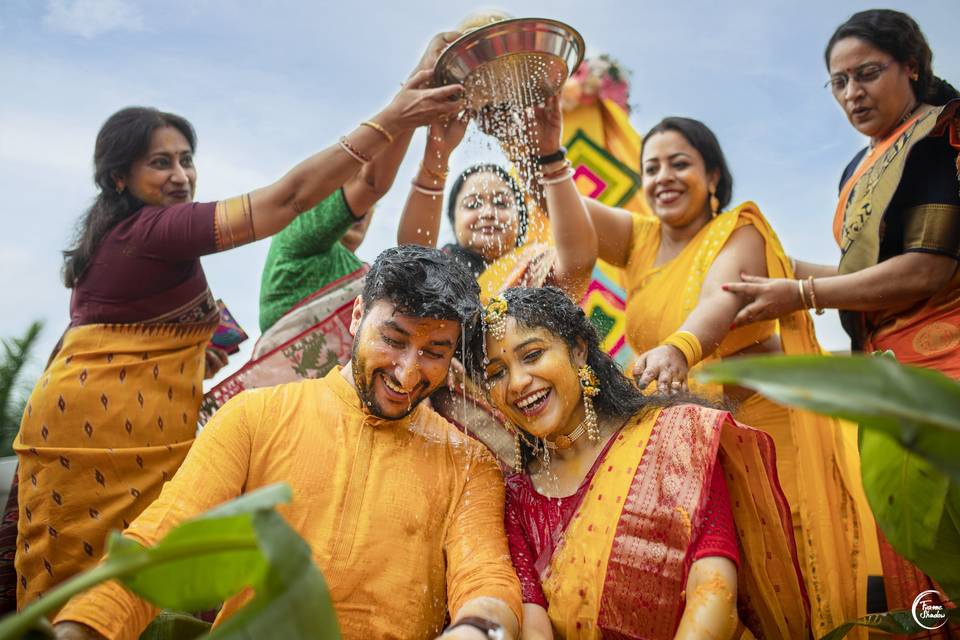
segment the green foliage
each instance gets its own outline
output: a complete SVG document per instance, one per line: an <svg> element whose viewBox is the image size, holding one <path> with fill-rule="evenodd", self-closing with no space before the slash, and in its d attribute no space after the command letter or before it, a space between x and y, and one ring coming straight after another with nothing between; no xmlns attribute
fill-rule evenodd
<svg viewBox="0 0 960 640"><path fill-rule="evenodd" d="M247 605L208 635L209 639L232 640L266 637L297 639L329 639L340 638L336 618L323 577L312 560L310 548L272 508L278 503L290 501L290 487L282 484L269 486L231 501L177 527L153 547L146 548L114 532L109 540L106 559L98 566L64 583L27 607L20 613L0 621L0 640L20 639L48 613L62 607L71 597L104 581L118 579L128 588L155 605L169 609L189 611L211 608L246 587L251 587L256 595Z"/></svg>
<svg viewBox="0 0 960 640"><path fill-rule="evenodd" d="M897 635L912 635L927 631L914 620L910 611L904 610L897 610L879 614L871 614L857 620L845 622L824 636L819 640L839 640L843 638L856 626L866 627L875 631L882 631ZM960 610L952 609L947 612L948 620L952 623L960 622Z"/></svg>
<svg viewBox="0 0 960 640"><path fill-rule="evenodd" d="M26 398L18 381L25 366L29 363L31 352L42 329L44 323L37 321L30 325L23 337L0 340L4 352L0 356L0 456L13 456L12 443L18 431L26 403Z"/></svg>
<svg viewBox="0 0 960 640"><path fill-rule="evenodd" d="M710 383L735 384L751 388L777 402L853 421L860 425L861 470L865 493L878 524L893 548L938 582L953 599L960 595L960 384L935 371L902 366L890 357L783 356L734 359L707 366L698 377Z"/></svg>

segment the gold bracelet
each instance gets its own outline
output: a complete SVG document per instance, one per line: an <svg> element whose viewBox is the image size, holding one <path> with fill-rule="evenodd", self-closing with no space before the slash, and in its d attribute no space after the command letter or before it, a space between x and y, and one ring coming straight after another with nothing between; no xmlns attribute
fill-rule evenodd
<svg viewBox="0 0 960 640"><path fill-rule="evenodd" d="M692 368L696 364L701 361L703 356L701 343L696 335L689 331L677 331L666 338L661 344L672 346L680 350L686 359L688 368Z"/></svg>
<svg viewBox="0 0 960 640"><path fill-rule="evenodd" d="M383 126L378 123L374 121L369 120L361 123L361 126L365 126L370 128L376 131L382 135L388 142L390 144L394 143L394 138Z"/></svg>
<svg viewBox="0 0 960 640"><path fill-rule="evenodd" d="M421 169L426 173L436 182L442 183L445 182L449 174L449 171L445 170L438 172L434 171L421 162L420 165Z"/></svg>
<svg viewBox="0 0 960 640"><path fill-rule="evenodd" d="M812 305L815 310L816 315L824 315L825 310L819 306L817 300L815 290L814 277L809 275L808 280L810 292L810 296Z"/></svg>
<svg viewBox="0 0 960 640"><path fill-rule="evenodd" d="M574 171L571 169L566 169L562 174L547 178L541 178L539 181L540 185L545 186L550 186L560 184L574 177Z"/></svg>
<svg viewBox="0 0 960 640"><path fill-rule="evenodd" d="M806 298L804 287L804 281L801 279L797 279L800 296L800 298L804 309L809 309L810 306Z"/></svg>

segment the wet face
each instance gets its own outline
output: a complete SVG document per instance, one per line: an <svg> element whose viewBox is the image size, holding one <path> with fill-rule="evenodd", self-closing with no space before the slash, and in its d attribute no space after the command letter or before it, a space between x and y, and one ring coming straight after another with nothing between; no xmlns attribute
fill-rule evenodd
<svg viewBox="0 0 960 640"><path fill-rule="evenodd" d="M577 348L571 351L562 339L542 328L526 328L508 317L504 339L499 340L488 334L486 338L487 362L484 370L491 401L512 423L534 436L551 439L557 435L569 433L583 420L584 414L580 385L577 371L586 361L586 348Z"/></svg>
<svg viewBox="0 0 960 640"><path fill-rule="evenodd" d="M679 228L708 221L712 214L709 203L711 189L716 189L719 177L716 171L708 175L702 155L678 132L669 130L655 134L644 141L642 159L642 185L646 199L653 213L666 225Z"/></svg>
<svg viewBox="0 0 960 640"><path fill-rule="evenodd" d="M508 183L496 174L489 172L479 172L469 176L465 181L457 197L454 219L454 230L458 244L475 252L488 261L494 260L515 248L519 230L519 214L515 197Z"/></svg>
<svg viewBox="0 0 960 640"><path fill-rule="evenodd" d="M909 79L916 74L915 64L899 64L891 56L861 39L850 36L835 43L830 53L829 69L831 76L831 89L835 99L843 109L849 121L860 133L873 138L882 137L898 126L901 120L916 105L916 98Z"/></svg>
<svg viewBox="0 0 960 640"><path fill-rule="evenodd" d="M186 137L176 128L168 126L154 130L147 153L133 163L128 175L115 177L116 186L126 188L137 198L148 205L167 206L193 201L196 181L196 171L193 161L193 153Z"/></svg>
<svg viewBox="0 0 960 640"><path fill-rule="evenodd" d="M365 309L361 298L355 304L351 330L355 336L352 357L353 379L359 395L371 414L384 419L398 419L407 415L422 401L446 381L447 372L460 335L460 325L457 321L420 318L398 314L392 302L376 301L369 309Z"/></svg>

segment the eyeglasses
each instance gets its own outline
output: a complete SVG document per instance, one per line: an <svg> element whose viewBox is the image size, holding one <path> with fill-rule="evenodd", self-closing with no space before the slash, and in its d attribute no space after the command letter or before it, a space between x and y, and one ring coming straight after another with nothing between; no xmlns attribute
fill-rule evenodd
<svg viewBox="0 0 960 640"><path fill-rule="evenodd" d="M872 83L877 80L884 70L885 70L892 64L888 62L884 64L872 63L864 64L853 71L852 79L860 85ZM825 83L824 87L829 88L835 93L842 93L847 87L851 77L844 73L838 73L831 76L829 80Z"/></svg>

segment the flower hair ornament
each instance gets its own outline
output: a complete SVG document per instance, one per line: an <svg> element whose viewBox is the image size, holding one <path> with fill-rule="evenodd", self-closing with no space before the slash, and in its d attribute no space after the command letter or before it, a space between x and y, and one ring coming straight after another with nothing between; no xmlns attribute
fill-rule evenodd
<svg viewBox="0 0 960 640"><path fill-rule="evenodd" d="M485 326L496 340L500 340L504 338L506 329L506 317L508 309L508 305L505 299L500 296L494 296L485 307L485 312L483 318Z"/></svg>

